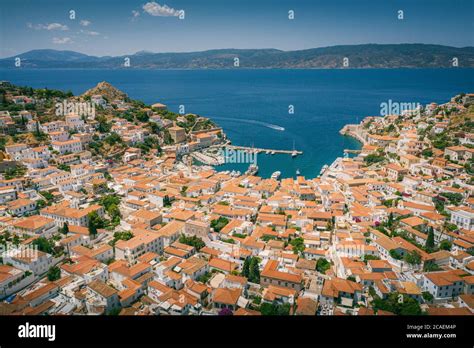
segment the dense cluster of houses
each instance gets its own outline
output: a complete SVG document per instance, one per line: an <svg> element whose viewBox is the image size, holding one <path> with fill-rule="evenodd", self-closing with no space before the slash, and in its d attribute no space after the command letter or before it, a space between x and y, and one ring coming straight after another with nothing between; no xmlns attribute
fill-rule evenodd
<svg viewBox="0 0 474 348"><path fill-rule="evenodd" d="M286 308L289 315L342 315L395 314L385 310L373 310L372 299L388 299L394 293L416 301L427 314L473 314L474 307L474 182L466 164L472 163L473 134L453 129L452 118L443 111L449 110L454 114L464 111L462 103L453 100L446 104L427 107L420 115L394 115L366 118L352 129L365 144L357 157L339 158L318 177L310 179L303 177L276 179L225 172L179 160L180 144L191 148L210 146L216 138L215 131L191 135L172 122L152 113L150 119L168 129L174 143L160 155L144 156L135 145L149 136L148 128L118 118L111 129L130 145L120 159L111 163L90 154L88 144L96 133L96 121L70 114L62 121L41 124L31 112L23 116L33 132L39 127L48 136L49 144L32 147L22 143L6 144L5 155L28 168L24 176L0 180L0 226L3 244L12 248L3 254L0 269L0 311L4 314L60 314L213 315L231 312L235 315L260 315L270 308ZM108 196L118 197L119 223L91 231L92 217L110 221L113 213L100 199ZM460 144L437 149L427 137L420 136L427 129L434 134L449 133ZM38 239L49 241L51 250L25 255L29 246L38 246ZM105 109L110 104L99 96L92 96L93 101ZM8 124L10 115L3 112L0 116L0 126ZM126 111L131 105L122 101L118 107ZM370 162L373 157L384 157L382 162ZM392 124L395 131L382 132Z"/></svg>

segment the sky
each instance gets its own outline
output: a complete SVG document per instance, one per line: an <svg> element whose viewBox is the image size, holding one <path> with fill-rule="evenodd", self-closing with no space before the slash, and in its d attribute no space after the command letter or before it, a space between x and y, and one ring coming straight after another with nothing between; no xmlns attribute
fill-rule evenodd
<svg viewBox="0 0 474 348"><path fill-rule="evenodd" d="M295 50L346 44L380 43L414 43L439 44L459 47L474 46L474 0L242 0L159 0L155 1L117 0L1 0L0 15L0 57L10 57L34 49L46 49L71 50L95 56L111 56L131 54L144 50L154 52L186 52L228 48L275 48L283 50ZM289 19L289 11L294 11L294 19ZM74 11L74 19L69 11ZM399 18L402 10L403 20Z"/></svg>

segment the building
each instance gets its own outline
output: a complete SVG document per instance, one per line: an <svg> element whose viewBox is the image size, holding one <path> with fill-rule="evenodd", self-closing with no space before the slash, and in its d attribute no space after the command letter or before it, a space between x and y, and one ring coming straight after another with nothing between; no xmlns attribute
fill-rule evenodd
<svg viewBox="0 0 474 348"><path fill-rule="evenodd" d="M28 199L18 199L13 201L7 202L7 208L10 214L14 216L21 216L27 213L34 211L36 208L36 202L32 200Z"/></svg>
<svg viewBox="0 0 474 348"><path fill-rule="evenodd" d="M288 288L300 291L303 286L303 279L301 275L291 273L287 271L282 271L278 269L279 265L278 261L274 260L269 260L266 264L261 274L260 279L260 285L265 286L274 285Z"/></svg>
<svg viewBox="0 0 474 348"><path fill-rule="evenodd" d="M361 298L363 288L361 284L344 279L338 278L333 278L333 279L325 281L322 290L320 299L321 303L329 304L333 304L340 303L343 305L349 306L351 307L358 302Z"/></svg>
<svg viewBox="0 0 474 348"><path fill-rule="evenodd" d="M171 136L171 137L175 143L180 143L185 141L186 139L186 133L184 128L174 125L168 129Z"/></svg>
<svg viewBox="0 0 474 348"><path fill-rule="evenodd" d="M118 294L118 291L113 288L105 283L99 280L94 280L87 285L87 291L86 304L89 314L103 314L120 307L120 302Z"/></svg>
<svg viewBox="0 0 474 348"><path fill-rule="evenodd" d="M238 308L238 302L242 292L242 290L238 288L219 288L213 291L212 298L213 306L218 309L222 309L227 308L234 311Z"/></svg>
<svg viewBox="0 0 474 348"><path fill-rule="evenodd" d="M470 231L474 231L474 209L473 209L469 207L453 207L455 208L451 208L451 218L450 222L456 225L460 228L462 228Z"/></svg>
<svg viewBox="0 0 474 348"><path fill-rule="evenodd" d="M197 236L201 238L208 238L209 232L210 232L210 228L209 224L201 221L193 220L189 220L185 222L185 227L184 232L186 235Z"/></svg>
<svg viewBox="0 0 474 348"><path fill-rule="evenodd" d="M27 250L20 250L12 255L9 253L5 253L3 256L3 260L4 264L10 264L14 267L27 271L31 272L35 275L40 275L44 274L53 266L55 261L53 257L48 254L38 250L29 249Z"/></svg>
<svg viewBox="0 0 474 348"><path fill-rule="evenodd" d="M27 234L31 236L38 236L51 237L58 230L54 220L50 218L42 216L31 216L13 223L12 228L12 232L20 234Z"/></svg>
<svg viewBox="0 0 474 348"><path fill-rule="evenodd" d="M122 240L117 242L115 246L115 257L119 260L125 260L132 264L136 262L138 258L148 252L152 252L162 255L164 248L163 237L158 233L154 231L135 229L133 232L135 236L126 241Z"/></svg>
<svg viewBox="0 0 474 348"><path fill-rule="evenodd" d="M449 298L460 295L464 292L464 287L465 283L462 277L460 277L459 273L455 271L445 271L441 272L434 272L424 273L422 277L422 281L421 285L423 290L429 292L433 297L437 299L444 298Z"/></svg>
<svg viewBox="0 0 474 348"><path fill-rule="evenodd" d="M0 267L0 300L20 290L31 283L35 279L32 273L9 265L5 265L1 264Z"/></svg>
<svg viewBox="0 0 474 348"><path fill-rule="evenodd" d="M72 139L63 141L55 141L51 142L53 149L54 150L58 152L62 155L68 153L78 153L82 151L82 145L81 140L80 140L76 138Z"/></svg>
<svg viewBox="0 0 474 348"><path fill-rule="evenodd" d="M64 223L71 225L82 226L87 227L89 222L88 213L96 212L101 218L104 214L104 208L99 205L92 205L87 208L83 209L78 209L69 207L68 203L65 204L60 204L49 206L45 208L40 211L40 215L53 219L58 227L63 227Z"/></svg>

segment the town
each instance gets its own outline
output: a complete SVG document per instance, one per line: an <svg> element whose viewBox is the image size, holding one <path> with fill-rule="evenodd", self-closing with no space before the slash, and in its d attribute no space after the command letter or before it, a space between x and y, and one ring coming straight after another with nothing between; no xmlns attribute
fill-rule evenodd
<svg viewBox="0 0 474 348"><path fill-rule="evenodd" d="M176 114L159 101L151 106L131 98L105 81L79 96L56 90L20 87L3 80L0 84L0 314L5 315L445 315L472 315L474 311L474 94L459 94L444 104L433 103L397 114L367 116L358 124L344 126L341 133L361 141L362 149L336 159L315 178L261 178L255 173L220 172L197 160L212 148L230 144L222 129L207 117L191 114Z"/></svg>

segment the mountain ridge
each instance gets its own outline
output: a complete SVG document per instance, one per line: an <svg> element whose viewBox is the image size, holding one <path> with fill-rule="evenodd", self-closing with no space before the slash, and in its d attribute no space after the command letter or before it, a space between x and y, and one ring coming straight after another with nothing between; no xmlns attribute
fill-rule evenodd
<svg viewBox="0 0 474 348"><path fill-rule="evenodd" d="M38 49L29 51L12 57L0 59L0 68L15 68L15 58L20 58L23 68L93 68L114 69L125 68L124 63L126 58L130 58L130 68L151 69L216 69L235 68L236 58L238 58L238 66L245 68L376 68L444 68L453 67L453 59L457 58L459 67L474 68L474 47L470 46L458 48L450 46L426 44L362 44L360 45L341 45L290 51L285 51L273 48L253 49L236 49L230 48L191 52L178 52L156 53L149 50L142 50L130 55L112 56L93 56L69 50ZM344 65L344 58L348 58L348 66Z"/></svg>

